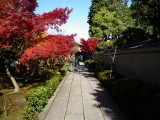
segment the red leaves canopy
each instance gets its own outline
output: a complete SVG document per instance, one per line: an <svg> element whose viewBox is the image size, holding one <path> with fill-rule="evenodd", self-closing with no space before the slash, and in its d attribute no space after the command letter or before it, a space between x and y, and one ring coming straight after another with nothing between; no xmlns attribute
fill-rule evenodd
<svg viewBox="0 0 160 120"><path fill-rule="evenodd" d="M44 41L38 44L34 47L30 48L25 51L20 60L21 63L25 63L29 64L30 62L31 61L38 58L45 60L58 58L60 56L66 56L69 52L71 48L75 45L74 41L74 37L75 35L66 36L62 35L50 35L45 38L44 37Z"/></svg>
<svg viewBox="0 0 160 120"><path fill-rule="evenodd" d="M0 37L4 38L8 38L12 36L17 34L20 35L24 34L33 28L31 26L32 21L31 19L35 16L33 12L37 6L37 4L36 0L5 0L1 0L0 9Z"/></svg>
<svg viewBox="0 0 160 120"><path fill-rule="evenodd" d="M82 38L81 39L80 41L81 45L81 51L86 53L93 54L95 52L96 48L97 47L99 43L97 39L95 38L89 38L86 40Z"/></svg>
<svg viewBox="0 0 160 120"><path fill-rule="evenodd" d="M10 45L13 43L17 44L16 43L18 38L18 43L22 43L23 48L25 49L28 47L33 46L39 42L39 38L41 38L42 34L49 28L53 27L57 30L59 30L58 26L60 26L66 22L68 18L68 16L72 10L70 10L67 8L58 8L50 12L42 14L43 15L36 15L35 16L34 11L38 5L36 0L1 0L0 7L0 46L2 47L6 45L4 44Z"/></svg>
<svg viewBox="0 0 160 120"><path fill-rule="evenodd" d="M67 8L56 8L56 9L52 11L47 13L43 13L42 15L35 15L34 12L36 8L38 5L36 0L1 0L0 5L0 48L6 49L7 48L13 48L10 50L13 50L17 52L14 54L17 54L21 55L20 61L23 63L28 63L33 60L37 58L37 57L46 60L50 58L55 59L57 56L66 55L74 45L74 37L75 35L66 36L62 35L49 35L45 37L44 38L44 33L50 28L52 28L58 31L59 31L59 27L67 22L70 13L71 13L72 9Z"/></svg>

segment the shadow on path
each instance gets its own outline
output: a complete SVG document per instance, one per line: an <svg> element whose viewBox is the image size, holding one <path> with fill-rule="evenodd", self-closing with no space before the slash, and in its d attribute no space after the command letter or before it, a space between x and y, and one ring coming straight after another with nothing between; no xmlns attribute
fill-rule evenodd
<svg viewBox="0 0 160 120"><path fill-rule="evenodd" d="M84 66L79 66L80 70L79 74L80 74L87 78L92 88L92 81L97 82L96 87L93 87L93 93L90 94L93 95L95 99L99 104L100 105L93 105L96 107L100 108L104 116L106 116L108 117L104 119L107 120L132 120L132 119L125 115L121 110L110 96L108 93L103 87L99 81L95 78L93 73L88 72L88 69L83 65Z"/></svg>

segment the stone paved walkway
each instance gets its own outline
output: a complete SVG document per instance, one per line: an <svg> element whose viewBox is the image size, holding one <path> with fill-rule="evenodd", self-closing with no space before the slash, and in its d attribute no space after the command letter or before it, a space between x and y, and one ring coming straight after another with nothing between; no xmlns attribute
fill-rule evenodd
<svg viewBox="0 0 160 120"><path fill-rule="evenodd" d="M128 120L122 113L120 110L114 103L109 96L100 85L100 84L97 79L95 79L92 73L88 72L84 65L82 63L79 67L79 71L77 72L69 72L63 81L62 81L54 95L49 101L43 112L39 115L39 120Z"/></svg>

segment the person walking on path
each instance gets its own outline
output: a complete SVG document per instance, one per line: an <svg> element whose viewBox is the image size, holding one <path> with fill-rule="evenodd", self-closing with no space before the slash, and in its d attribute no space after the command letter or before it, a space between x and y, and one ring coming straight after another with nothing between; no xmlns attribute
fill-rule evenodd
<svg viewBox="0 0 160 120"><path fill-rule="evenodd" d="M74 72L75 59L75 56L72 52L69 59L70 65L70 66L69 70L72 72Z"/></svg>
<svg viewBox="0 0 160 120"><path fill-rule="evenodd" d="M79 58L79 62L82 62L83 60L83 55L80 55Z"/></svg>

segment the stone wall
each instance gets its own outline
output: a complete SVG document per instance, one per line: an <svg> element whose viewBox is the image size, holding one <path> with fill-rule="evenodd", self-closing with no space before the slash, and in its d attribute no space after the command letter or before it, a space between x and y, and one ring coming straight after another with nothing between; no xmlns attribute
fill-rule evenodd
<svg viewBox="0 0 160 120"><path fill-rule="evenodd" d="M148 47L138 48L133 49L123 50L117 50L117 54L116 54L114 67L115 71L127 76L137 78L142 80L145 82L149 82L153 84L159 84L160 86L160 46L152 46ZM109 68L112 63L111 57L109 53L107 51L105 52L100 52L95 54L94 57L95 60L101 62L103 62L105 66ZM113 55L115 53L112 53L112 57Z"/></svg>

